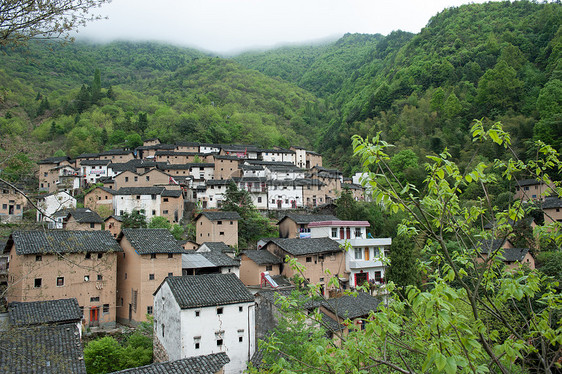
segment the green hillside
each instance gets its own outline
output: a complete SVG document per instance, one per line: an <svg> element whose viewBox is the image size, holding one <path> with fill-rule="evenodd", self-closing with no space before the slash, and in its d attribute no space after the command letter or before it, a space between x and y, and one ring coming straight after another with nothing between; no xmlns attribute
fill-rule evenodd
<svg viewBox="0 0 562 374"><path fill-rule="evenodd" d="M439 152L447 146L456 159L461 159L469 141L467 131L473 118L486 118L492 121L501 120L515 137L516 146L523 156L533 151L525 147L525 141L533 137L542 139L560 148L561 49L562 8L559 3L539 4L525 1L465 5L445 10L432 18L424 29L416 35L396 31L385 37L376 36L346 35L338 42L315 50L316 58L291 81L325 98L338 112L331 120L329 129L319 144L331 163L351 172L353 165L348 162L351 150L350 137L356 133L366 137L382 131L383 138L398 145L396 150L411 149L419 155L429 152ZM278 58L274 50L257 57L242 55L237 61L271 75L283 75L267 65L268 61L275 63ZM298 65L298 53L289 54L281 49L279 53L287 66Z"/></svg>
<svg viewBox="0 0 562 374"><path fill-rule="evenodd" d="M245 68L229 60L208 57L196 51L150 43L113 43L108 45L72 44L66 45L36 42L27 50L5 50L0 75L0 90L3 96L0 105L0 129L4 135L20 136L31 133L26 142L34 141L42 144L41 149L45 156L59 149L71 155L121 146L135 146L142 138L159 137L165 142L192 141L223 143L254 143L265 147L295 144L310 147L320 136L325 111L322 102L313 95L294 85Z"/></svg>
<svg viewBox="0 0 562 374"><path fill-rule="evenodd" d="M346 174L355 171L357 163L351 161L351 135L372 136L380 131L384 139L397 145L396 152L410 151L419 156L447 148L454 158L462 163L471 145L468 131L473 118L483 118L488 122L501 120L513 136L515 147L522 157L534 153L527 145L529 139L537 138L561 148L562 46L562 8L558 3L538 4L526 1L466 5L447 9L433 17L419 34L396 31L388 35L347 34L335 42L309 46L288 47L262 52L250 52L228 59L209 56L194 50L153 43L61 44L42 42L31 43L28 49L4 49L0 71L0 130L4 136L25 136L25 143L34 145L41 158L59 149L70 155L121 146L134 146L145 138L157 136L166 142L191 141L226 143L252 143L266 147L300 145L322 152L328 165L341 168ZM491 147L480 152L482 157L497 157L502 151Z"/></svg>

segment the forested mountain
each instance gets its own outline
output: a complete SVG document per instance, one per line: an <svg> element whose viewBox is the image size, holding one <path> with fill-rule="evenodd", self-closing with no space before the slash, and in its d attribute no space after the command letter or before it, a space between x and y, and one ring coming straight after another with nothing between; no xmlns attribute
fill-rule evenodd
<svg viewBox="0 0 562 374"><path fill-rule="evenodd" d="M107 45L72 44L68 45L39 42L31 44L28 50L5 50L0 75L0 129L3 134L20 136L31 133L26 142L35 141L43 143L43 157L59 149L72 156L85 152L94 152L107 148L138 145L142 138L159 137L165 142L192 141L223 143L251 143L266 147L295 144L310 147L319 136L325 110L320 99L293 84L269 77L225 59L209 57L195 51L156 44L115 43Z"/></svg>
<svg viewBox="0 0 562 374"><path fill-rule="evenodd" d="M152 43L115 43L100 45L77 43L65 45L43 42L31 43L28 49L4 49L0 69L0 130L3 135L26 136L25 142L41 144L39 156L46 156L59 149L70 155L126 145L134 146L144 138L159 136L164 142L189 141L252 143L267 147L293 144L312 148L323 153L328 165L339 167L347 174L358 166L351 161L351 135L371 136L381 131L384 139L397 145L396 152L407 150L418 155L441 152L446 146L456 160L463 162L471 143L468 130L473 119L500 120L513 135L516 148L522 157L533 152L525 142L534 137L561 147L562 49L562 8L559 3L539 4L528 1L505 2L468 5L447 9L433 17L419 34L396 31L386 36L349 34L332 43L245 53L230 59L209 56L194 50ZM499 156L500 149L482 149L481 157Z"/></svg>
<svg viewBox="0 0 562 374"><path fill-rule="evenodd" d="M237 59L240 63L272 75L290 78L297 84L326 99L338 111L320 143L320 150L334 164L347 171L353 168L349 161L351 135L371 136L380 130L384 139L398 145L397 151L410 148L419 155L429 152L441 152L446 146L455 158L462 159L469 142L468 129L473 118L487 118L492 121L501 120L515 138L516 145L522 156L531 151L525 147L525 141L535 136L560 148L561 142L560 117L562 90L562 55L562 8L559 3L539 4L527 1L481 3L447 9L433 17L418 35L394 32L385 37L357 35L347 35L333 45L318 47L307 55L312 62L298 74L283 72L284 67L299 67L303 52L295 48L292 54L286 49L270 51L259 56L246 54Z"/></svg>

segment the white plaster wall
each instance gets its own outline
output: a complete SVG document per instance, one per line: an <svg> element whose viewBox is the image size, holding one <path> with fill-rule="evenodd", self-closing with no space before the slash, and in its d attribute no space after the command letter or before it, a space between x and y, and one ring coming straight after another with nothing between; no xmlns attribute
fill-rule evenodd
<svg viewBox="0 0 562 374"><path fill-rule="evenodd" d="M140 210L144 209L145 213L144 213L148 221L155 216L159 216L160 212L161 196L156 194L156 199L152 199L152 195L140 195L140 199L136 199L136 195L116 195L113 200L114 214L119 216L121 211L128 213L132 213L133 210ZM155 214L151 214L154 209Z"/></svg>
<svg viewBox="0 0 562 374"><path fill-rule="evenodd" d="M268 209L276 210L278 209L292 209L293 207L291 203L292 199L296 201L296 207L303 207L303 198L302 189L298 188L294 189L294 186L278 186L272 185L268 187ZM278 207L277 200L282 200L281 208Z"/></svg>
<svg viewBox="0 0 562 374"><path fill-rule="evenodd" d="M254 302L218 306L223 308L223 314L217 315L217 307L209 307L185 309L181 311L182 353L182 358L221 352L226 352L230 359L230 363L225 366L224 373L242 373L246 368L246 364L255 350L254 332L255 328L255 319ZM217 346L217 334L222 331L223 346ZM195 337L200 337L200 349L195 349ZM200 313L196 318L196 310ZM242 343L238 340L242 335ZM241 306L243 311L238 311Z"/></svg>
<svg viewBox="0 0 562 374"><path fill-rule="evenodd" d="M37 221L53 221L47 217L50 216L59 210L67 208L76 208L76 199L65 192L60 192L55 194L47 196L38 203L39 209L40 207L43 212L37 211Z"/></svg>
<svg viewBox="0 0 562 374"><path fill-rule="evenodd" d="M165 348L170 360L175 360L183 358L182 354L183 336L182 338L181 310L174 297L167 283L163 283L154 298L154 334L159 340ZM164 324L164 330L162 327Z"/></svg>

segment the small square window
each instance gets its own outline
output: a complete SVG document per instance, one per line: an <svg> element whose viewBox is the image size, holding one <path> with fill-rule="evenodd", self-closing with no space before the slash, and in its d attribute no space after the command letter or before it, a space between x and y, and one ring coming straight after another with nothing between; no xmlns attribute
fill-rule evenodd
<svg viewBox="0 0 562 374"><path fill-rule="evenodd" d="M220 307L218 308L217 309L217 315L219 315L223 314L223 309L224 308Z"/></svg>
<svg viewBox="0 0 562 374"><path fill-rule="evenodd" d="M109 314L109 304L103 304L103 309L102 307L103 314Z"/></svg>
<svg viewBox="0 0 562 374"><path fill-rule="evenodd" d="M90 228L95 228L95 223L90 223Z"/></svg>
<svg viewBox="0 0 562 374"><path fill-rule="evenodd" d="M221 236L224 236L224 232L219 232L220 237Z"/></svg>
<svg viewBox="0 0 562 374"><path fill-rule="evenodd" d="M152 315L153 313L153 306L147 306L147 314Z"/></svg>
<svg viewBox="0 0 562 374"><path fill-rule="evenodd" d="M102 274L98 274L97 277L97 281L102 281L103 279L103 275Z"/></svg>
<svg viewBox="0 0 562 374"><path fill-rule="evenodd" d="M99 302L100 299L99 296L97 297L92 297L90 298L90 302Z"/></svg>
<svg viewBox="0 0 562 374"><path fill-rule="evenodd" d="M217 221L217 223L218 225L222 225L222 221L218 220L220 221Z"/></svg>
<svg viewBox="0 0 562 374"><path fill-rule="evenodd" d="M36 261L42 261L42 255L36 255Z"/></svg>
<svg viewBox="0 0 562 374"><path fill-rule="evenodd" d="M173 253L169 253L168 256L168 258L174 258L174 254Z"/></svg>
<svg viewBox="0 0 562 374"><path fill-rule="evenodd" d="M156 259L156 254L154 253L153 252L150 256L151 259Z"/></svg>
<svg viewBox="0 0 562 374"><path fill-rule="evenodd" d="M243 342L243 336L239 336L238 340L239 338L239 342Z"/></svg>
<svg viewBox="0 0 562 374"><path fill-rule="evenodd" d="M223 345L223 339L217 339L217 346L219 346L219 347Z"/></svg>
<svg viewBox="0 0 562 374"><path fill-rule="evenodd" d="M200 311L195 311L195 317L199 317L200 315Z"/></svg>
<svg viewBox="0 0 562 374"><path fill-rule="evenodd" d="M272 265L266 265L266 271L272 271Z"/></svg>
<svg viewBox="0 0 562 374"><path fill-rule="evenodd" d="M85 275L84 278L84 282L89 282L90 280L90 279L89 275Z"/></svg>
<svg viewBox="0 0 562 374"><path fill-rule="evenodd" d="M312 257L306 257L306 262L309 263L307 262L312 262Z"/></svg>
<svg viewBox="0 0 562 374"><path fill-rule="evenodd" d="M239 312L242 312L243 311L243 307L241 306L239 306Z"/></svg>
<svg viewBox="0 0 562 374"><path fill-rule="evenodd" d="M97 256L98 259L101 259L103 257L103 253L98 253Z"/></svg>
<svg viewBox="0 0 562 374"><path fill-rule="evenodd" d="M34 281L34 287L36 288L40 288L42 285L42 278L36 278Z"/></svg>
<svg viewBox="0 0 562 374"><path fill-rule="evenodd" d="M91 259L91 253L86 253L85 255L85 259Z"/></svg>
<svg viewBox="0 0 562 374"><path fill-rule="evenodd" d="M200 342L195 342L195 349L199 349L200 347Z"/></svg>
<svg viewBox="0 0 562 374"><path fill-rule="evenodd" d="M173 272L169 272L168 275L170 277L174 276L173 275Z"/></svg>
<svg viewBox="0 0 562 374"><path fill-rule="evenodd" d="M149 274L149 280L154 280L155 279L155 275L153 274Z"/></svg>
<svg viewBox="0 0 562 374"><path fill-rule="evenodd" d="M65 286L64 285L64 277L57 277L56 283L57 287Z"/></svg>

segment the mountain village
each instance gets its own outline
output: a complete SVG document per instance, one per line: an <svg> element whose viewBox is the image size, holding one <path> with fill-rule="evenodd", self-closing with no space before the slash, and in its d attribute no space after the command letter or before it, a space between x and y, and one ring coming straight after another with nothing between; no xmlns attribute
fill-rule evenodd
<svg viewBox="0 0 562 374"><path fill-rule="evenodd" d="M309 310L320 310L324 317L322 323L331 335L350 329L349 322L360 326L385 298L385 272L392 238L375 238L366 232L370 222L340 220L334 214L334 206L343 189L351 192L354 199L363 200L368 194L359 182L360 175L348 180L337 170L323 168L321 155L298 147L262 149L252 146L201 144L163 144L153 138L134 150L120 149L70 158L52 157L39 162L39 194L34 203L43 229L13 231L4 246L2 268L8 319L15 329L31 329L21 334L21 339L45 337L47 347L54 331L73 348L79 347L83 331L111 330L119 326L135 326L150 319L153 323L153 368L142 373L160 372L168 365L204 365L212 372L239 373L245 371L249 362L260 367L260 352L257 342L276 326L278 316L276 296L290 294L299 276L307 284L316 285L320 299ZM260 239L254 248L238 248L239 213L220 210L226 188L230 182L249 193L255 207L263 213L277 216L278 237ZM192 220L195 226L195 239L177 241L166 228L123 228L123 215L137 211L149 218L164 217L172 224ZM0 190L0 220L11 223L20 221L29 201L9 184ZM525 263L534 268L534 260L527 249L515 248L506 240L491 246L504 248L505 261L510 264ZM56 351L76 373L85 372L81 349ZM544 186L537 181L520 181L516 198L538 198ZM561 205L559 200L547 199L544 206L555 217ZM85 190L83 207L77 208L76 194ZM355 290L361 286L358 296L343 295L342 290ZM0 366L13 366L15 362L0 362ZM20 361L15 355L4 359Z"/></svg>

